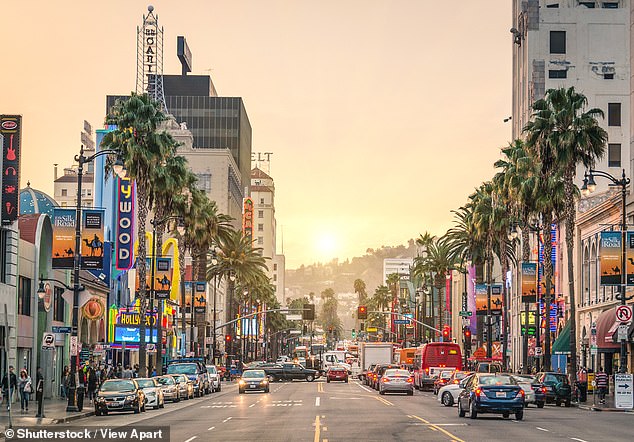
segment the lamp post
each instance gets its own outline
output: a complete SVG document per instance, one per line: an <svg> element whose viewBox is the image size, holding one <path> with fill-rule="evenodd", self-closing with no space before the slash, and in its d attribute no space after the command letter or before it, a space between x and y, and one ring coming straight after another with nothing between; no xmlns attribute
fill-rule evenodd
<svg viewBox="0 0 634 442"><path fill-rule="evenodd" d="M623 169L621 178L619 179L605 172L591 169L584 174L583 185L581 189L582 195L586 196L596 190L596 183L594 179L595 176L606 178L612 183L608 186L621 187L621 201L622 205L621 216L621 287L620 292L617 297L621 305L626 305L626 301L633 297L626 297L627 276L626 261L626 240L627 232L626 209L626 197L627 187L630 183L630 179L626 176L625 169ZM620 340L620 373L626 373L627 369L627 347L626 340ZM571 333L576 333L575 318L571 314Z"/></svg>
<svg viewBox="0 0 634 442"><path fill-rule="evenodd" d="M214 271L213 294L213 325L212 329L213 335L212 340L213 344L212 353L212 360L214 365L217 364L216 357L217 347L216 324L217 326L216 308L217 310L216 302L217 280L217 275ZM217 266L218 262L217 248L215 246L211 253L211 262L213 266Z"/></svg>
<svg viewBox="0 0 634 442"><path fill-rule="evenodd" d="M113 169L116 175L122 178L126 176L123 162L118 151L111 149L104 149L88 157L84 156L84 146L82 145L80 149L80 153L73 159L78 163L77 182L77 192L75 230L75 242L73 272L73 302L72 317L71 340L75 342L74 353L73 352L73 346L71 343L71 367L67 408L67 412L79 411L76 402L76 391L78 383L77 375L78 361L79 361L77 347L78 332L79 294L84 289L79 283L79 277L81 261L81 199L83 172L83 168L84 164L91 162L99 156L113 154L117 155L116 161L113 165Z"/></svg>

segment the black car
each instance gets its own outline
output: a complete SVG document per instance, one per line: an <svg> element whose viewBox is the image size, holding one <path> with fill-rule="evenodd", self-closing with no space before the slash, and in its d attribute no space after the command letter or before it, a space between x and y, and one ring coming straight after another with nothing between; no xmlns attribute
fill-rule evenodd
<svg viewBox="0 0 634 442"><path fill-rule="evenodd" d="M247 391L262 391L269 394L269 383L268 379L264 370L258 369L249 369L244 371L241 377L238 382L239 394L243 394Z"/></svg>
<svg viewBox="0 0 634 442"><path fill-rule="evenodd" d="M501 414L504 418L508 418L510 414L514 414L517 420L523 420L525 392L511 375L495 373L476 373L466 382L464 390L460 394L458 398L458 416L463 418L468 411L470 419L475 419L481 413L488 413Z"/></svg>
<svg viewBox="0 0 634 442"><path fill-rule="evenodd" d="M95 403L95 416L107 415L111 411L132 411L137 414L145 410L146 398L143 389L139 387L136 381L132 379L113 379L104 381L97 393Z"/></svg>
<svg viewBox="0 0 634 442"><path fill-rule="evenodd" d="M570 407L572 398L572 389L567 375L563 373L551 372L542 372L537 374L536 378L536 382L542 385L545 389L545 399L546 403L555 403L556 406L560 406L563 402L566 407Z"/></svg>

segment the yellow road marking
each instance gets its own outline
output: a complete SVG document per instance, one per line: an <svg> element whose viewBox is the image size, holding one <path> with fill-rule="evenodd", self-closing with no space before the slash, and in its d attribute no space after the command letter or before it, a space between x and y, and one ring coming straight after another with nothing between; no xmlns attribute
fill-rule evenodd
<svg viewBox="0 0 634 442"><path fill-rule="evenodd" d="M463 442L465 441L461 439L451 433L436 425L435 425L424 419L415 415L409 415L407 416L418 420L428 425L432 430L436 431L440 431L446 435L451 438L452 442Z"/></svg>
<svg viewBox="0 0 634 442"><path fill-rule="evenodd" d="M314 442L320 442L320 419L319 415L317 415L315 421L315 429Z"/></svg>
<svg viewBox="0 0 634 442"><path fill-rule="evenodd" d="M388 406L393 406L394 404L387 400L381 397L377 396L372 396L376 399Z"/></svg>
<svg viewBox="0 0 634 442"><path fill-rule="evenodd" d="M324 392L324 388L323 383L317 383L317 391L321 393L322 392Z"/></svg>

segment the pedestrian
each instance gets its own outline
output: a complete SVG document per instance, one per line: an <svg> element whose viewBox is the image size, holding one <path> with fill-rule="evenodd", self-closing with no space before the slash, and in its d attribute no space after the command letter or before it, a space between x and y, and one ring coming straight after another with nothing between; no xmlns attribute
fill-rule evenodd
<svg viewBox="0 0 634 442"><path fill-rule="evenodd" d="M605 404L605 398L607 391L609 380L608 375L604 372L603 367L599 367L599 369L595 376L595 380L599 393L600 404Z"/></svg>
<svg viewBox="0 0 634 442"><path fill-rule="evenodd" d="M579 393L579 402L586 402L587 400L588 377L586 368L582 366L579 370L577 374L577 385Z"/></svg>
<svg viewBox="0 0 634 442"><path fill-rule="evenodd" d="M36 376L36 398L38 405L38 409L36 417L44 417L43 412L43 401L44 379L43 372L41 367L37 367Z"/></svg>
<svg viewBox="0 0 634 442"><path fill-rule="evenodd" d="M70 370L68 366L64 366L62 373L60 382L61 390L61 398L65 399L66 398L68 397L68 391L70 376Z"/></svg>
<svg viewBox="0 0 634 442"><path fill-rule="evenodd" d="M18 382L18 390L20 395L21 411L23 413L26 411L28 414L28 407L30 396L33 391L32 381L30 377L27 373L26 369L22 369L20 372L20 376Z"/></svg>
<svg viewBox="0 0 634 442"><path fill-rule="evenodd" d="M97 389L97 376L92 366L88 366L86 371L88 399L90 400L91 406L95 397L95 393Z"/></svg>
<svg viewBox="0 0 634 442"><path fill-rule="evenodd" d="M134 365L133 378L137 378L139 375L139 365L137 364Z"/></svg>
<svg viewBox="0 0 634 442"><path fill-rule="evenodd" d="M117 368L115 372L115 377L120 379L123 378L123 368L121 363L118 363Z"/></svg>
<svg viewBox="0 0 634 442"><path fill-rule="evenodd" d="M80 368L77 375L78 377L78 386L76 390L76 402L78 411L82 412L83 408L84 397L86 393L86 379L85 366Z"/></svg>
<svg viewBox="0 0 634 442"><path fill-rule="evenodd" d="M132 379L134 375L133 376L133 372L130 366L128 364L123 371L121 376L123 380L124 379Z"/></svg>
<svg viewBox="0 0 634 442"><path fill-rule="evenodd" d="M9 372L4 375L1 382L2 388L3 401L5 398L7 402L7 409L9 409L11 400L12 400L17 387L17 377L14 371L14 367L9 365Z"/></svg>

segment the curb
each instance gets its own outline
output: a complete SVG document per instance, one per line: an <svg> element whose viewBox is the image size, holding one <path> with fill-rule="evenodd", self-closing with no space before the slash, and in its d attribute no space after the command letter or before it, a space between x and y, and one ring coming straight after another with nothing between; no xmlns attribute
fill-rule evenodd
<svg viewBox="0 0 634 442"><path fill-rule="evenodd" d="M72 415L58 418L50 418L51 422L45 425L54 425L71 422L82 419L87 417L94 416L94 411L88 411L86 412L81 412L77 414ZM0 431L0 438L5 438L4 429ZM14 426L30 426L26 425L14 424ZM40 425L42 424L37 424Z"/></svg>

